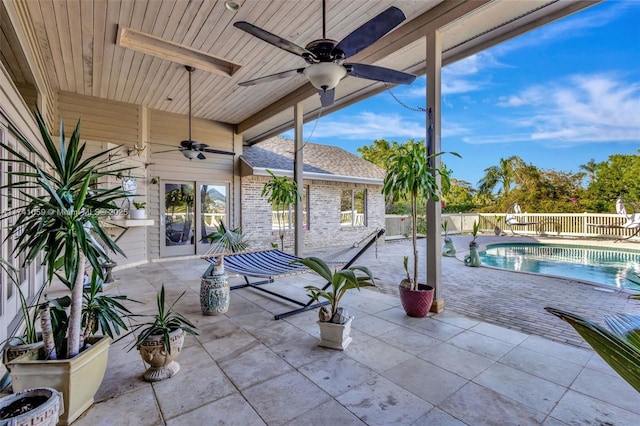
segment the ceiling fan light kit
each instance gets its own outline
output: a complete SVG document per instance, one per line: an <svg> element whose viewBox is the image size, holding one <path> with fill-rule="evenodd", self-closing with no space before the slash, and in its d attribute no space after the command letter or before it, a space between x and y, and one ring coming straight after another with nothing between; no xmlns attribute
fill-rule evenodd
<svg viewBox="0 0 640 426"><path fill-rule="evenodd" d="M339 65L335 63L321 62L322 63L312 64L304 69L303 74L311 83L315 88L325 91L335 88L339 82L347 73L347 71L344 66Z"/></svg>
<svg viewBox="0 0 640 426"><path fill-rule="evenodd" d="M415 75L374 65L344 62L350 57L372 45L402 23L406 18L405 14L399 9L392 6L379 14L352 32L339 42L326 38L326 0L323 0L322 16L323 20L323 35L322 39L311 41L304 48L282 37L271 33L248 22L242 21L235 22L234 26L272 45L303 58L309 65L305 68L295 69L261 77L239 83L240 86L249 86L289 77L302 73L312 85L318 89L322 106L327 107L333 105L335 93L334 89L345 75L393 84L411 84L416 79Z"/></svg>

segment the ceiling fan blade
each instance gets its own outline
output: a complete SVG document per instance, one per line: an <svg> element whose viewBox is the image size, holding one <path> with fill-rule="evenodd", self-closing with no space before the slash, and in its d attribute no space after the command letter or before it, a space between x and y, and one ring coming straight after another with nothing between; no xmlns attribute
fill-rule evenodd
<svg viewBox="0 0 640 426"><path fill-rule="evenodd" d="M197 157L198 159L203 160L207 158L201 153L199 153Z"/></svg>
<svg viewBox="0 0 640 426"><path fill-rule="evenodd" d="M381 13L351 33L347 36L335 46L334 51L342 51L347 59L374 43L400 24L406 19L405 14L399 9L392 6Z"/></svg>
<svg viewBox="0 0 640 426"><path fill-rule="evenodd" d="M327 107L331 106L334 102L335 94L335 89L326 90L319 89L319 93L322 107Z"/></svg>
<svg viewBox="0 0 640 426"><path fill-rule="evenodd" d="M202 148L201 151L209 153L224 155L228 155L233 156L235 155L235 152L226 151L222 150L207 148Z"/></svg>
<svg viewBox="0 0 640 426"><path fill-rule="evenodd" d="M289 77L298 74L303 74L304 68L297 69L286 71L275 74L270 75L247 81L238 83L241 86L251 86L257 84L273 81L280 79Z"/></svg>
<svg viewBox="0 0 640 426"><path fill-rule="evenodd" d="M344 65L347 70L348 75L366 79L396 84L411 84L415 81L416 77L415 75L391 69L373 65L354 63L345 63Z"/></svg>
<svg viewBox="0 0 640 426"><path fill-rule="evenodd" d="M262 40L286 51L305 58L310 57L315 58L316 56L312 52L285 39L260 28L250 23L244 21L234 22L234 26Z"/></svg>

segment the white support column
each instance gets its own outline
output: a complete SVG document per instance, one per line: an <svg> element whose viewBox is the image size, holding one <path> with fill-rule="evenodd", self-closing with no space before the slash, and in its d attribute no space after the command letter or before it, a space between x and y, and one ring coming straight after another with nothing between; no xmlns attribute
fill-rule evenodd
<svg viewBox="0 0 640 426"><path fill-rule="evenodd" d="M294 165L294 180L298 188L300 197L302 197L303 187L303 107L302 103L297 103L294 107L294 138L295 142ZM295 255L299 257L303 256L304 247L303 230L303 213L304 207L301 200L295 204L295 226L294 230L295 242Z"/></svg>
<svg viewBox="0 0 640 426"><path fill-rule="evenodd" d="M428 154L441 152L441 35L437 30L426 34L426 100L427 110L431 110L432 123L431 136L431 146L427 146ZM429 199L426 210L427 233L426 244L426 261L427 283L435 288L434 301L430 311L439 312L444 311L444 300L442 295L441 280L442 275L441 234L441 203ZM429 166L435 169L440 169L440 157L435 157ZM426 113L427 130L426 141L429 142L429 112ZM440 187L439 174L437 181Z"/></svg>

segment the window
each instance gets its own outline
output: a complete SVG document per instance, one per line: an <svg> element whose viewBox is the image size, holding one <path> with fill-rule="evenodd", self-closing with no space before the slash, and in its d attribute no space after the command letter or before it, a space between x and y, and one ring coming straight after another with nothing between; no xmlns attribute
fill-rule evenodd
<svg viewBox="0 0 640 426"><path fill-rule="evenodd" d="M287 210L276 210L272 205L272 230L291 230L295 229L295 205L290 205ZM309 191L308 185L304 185L302 193L303 219L303 229L309 229L309 217L308 213L309 209L308 191Z"/></svg>
<svg viewBox="0 0 640 426"><path fill-rule="evenodd" d="M366 190L362 189L349 189L342 191L341 200L341 205L340 220L341 226L367 226L366 197Z"/></svg>

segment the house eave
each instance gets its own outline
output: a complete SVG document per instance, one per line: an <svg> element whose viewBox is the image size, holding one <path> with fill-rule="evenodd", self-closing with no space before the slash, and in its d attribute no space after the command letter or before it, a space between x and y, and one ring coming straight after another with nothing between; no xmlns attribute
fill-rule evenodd
<svg viewBox="0 0 640 426"><path fill-rule="evenodd" d="M383 179L359 177L311 172L303 172L303 179L327 181L335 182L350 183L373 185L383 185ZM254 167L245 162L252 171L247 175L260 176L270 176L266 168ZM293 172L290 170L275 169L269 168L268 170L277 176L284 176L293 177Z"/></svg>

